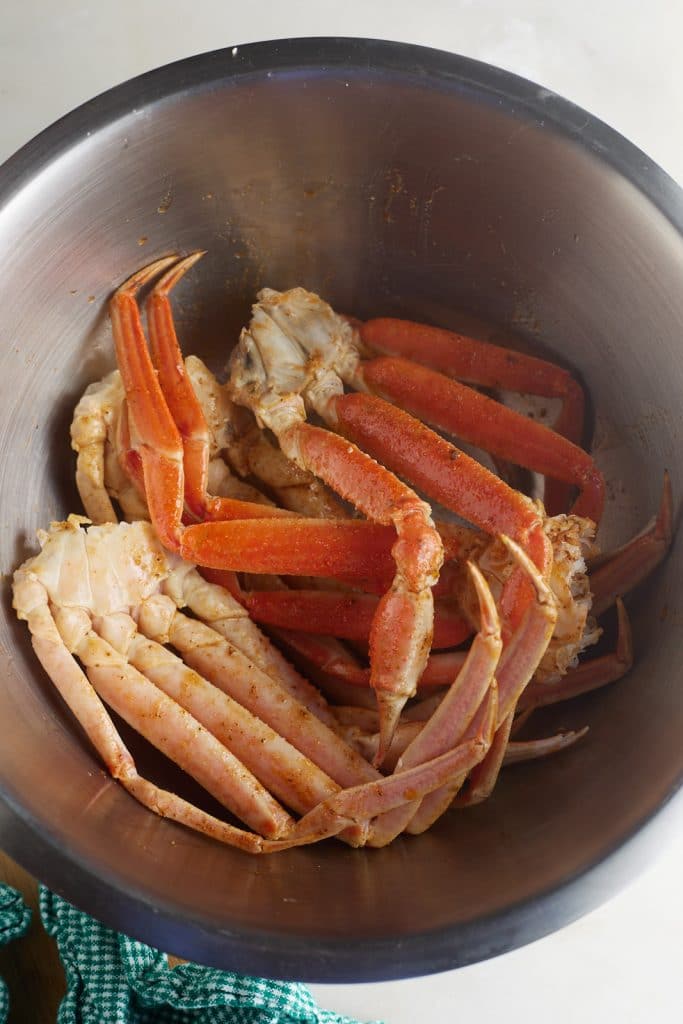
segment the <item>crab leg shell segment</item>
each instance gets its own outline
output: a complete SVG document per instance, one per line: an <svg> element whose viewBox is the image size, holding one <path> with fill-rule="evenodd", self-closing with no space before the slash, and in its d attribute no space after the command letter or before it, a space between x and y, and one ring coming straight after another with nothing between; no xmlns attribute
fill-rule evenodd
<svg viewBox="0 0 683 1024"><path fill-rule="evenodd" d="M385 580L393 565L391 551L396 539L396 533L390 528L360 521L304 519L257 519L197 524L186 529L182 539L182 555L186 560L211 568L257 573L336 578L348 581L364 581L368 576Z"/></svg>
<svg viewBox="0 0 683 1024"><path fill-rule="evenodd" d="M242 600L250 615L258 622L279 628L299 630L324 635L333 635L340 639L365 640L369 637L378 602L377 598L366 594L295 590L276 591L252 591L242 594ZM458 646L471 635L471 629L462 617L449 606L436 606L432 649L440 649Z"/></svg>
<svg viewBox="0 0 683 1024"><path fill-rule="evenodd" d="M455 380L402 358L380 357L362 364L359 372L365 385L374 393L387 398L418 418L482 449L489 454L578 487L580 493L574 508L574 514L589 518L598 524L604 508L604 479L589 454L558 433Z"/></svg>
<svg viewBox="0 0 683 1024"><path fill-rule="evenodd" d="M540 569L545 569L549 556L548 546L542 531L539 513L531 501L505 484L480 464L410 415L376 396L357 393L343 395L335 400L335 409L340 429L376 458L439 502L491 535L506 534L523 546Z"/></svg>

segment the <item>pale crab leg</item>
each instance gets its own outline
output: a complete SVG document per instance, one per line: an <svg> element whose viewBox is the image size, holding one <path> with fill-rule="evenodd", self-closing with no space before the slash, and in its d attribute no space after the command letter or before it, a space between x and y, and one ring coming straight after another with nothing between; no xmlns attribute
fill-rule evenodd
<svg viewBox="0 0 683 1024"><path fill-rule="evenodd" d="M337 792L340 788L307 758L272 729L227 695L190 668L177 656L157 642L138 634L135 621L124 612L93 620L93 626L98 635L113 647L129 664L190 714L207 729L278 799L294 811L303 814L321 801ZM162 603L172 604L169 598L159 596L149 599L146 604L148 615L158 613L163 622L169 611Z"/></svg>
<svg viewBox="0 0 683 1024"><path fill-rule="evenodd" d="M19 570L14 581L14 601L19 617L27 620L34 650L44 668L102 759L113 778L119 782L142 804L154 812L207 835L219 841L251 853L276 852L336 835L344 829L346 823L331 815L327 821L320 815L310 828L283 840L268 840L218 819L172 793L164 790L138 775L134 760L122 740L97 692L63 642L50 611L45 590L37 580Z"/></svg>
<svg viewBox="0 0 683 1024"><path fill-rule="evenodd" d="M122 778L136 769L101 701L108 703L139 732L179 763L225 806L253 827L274 837L289 828L292 820L251 774L216 740L184 711L140 675L127 667L121 656L91 631L87 613L78 609L50 609L45 589L29 574L22 576L21 569L15 576L14 602L19 614L28 621L34 649L39 659L115 778ZM70 647L89 671L87 679L72 655Z"/></svg>
<svg viewBox="0 0 683 1024"><path fill-rule="evenodd" d="M497 672L499 690L498 727L512 714L521 695L530 682L549 643L556 625L558 612L557 605L552 592L528 555L510 538L502 536L501 540L533 585L535 598L527 608L517 629L502 653Z"/></svg>
<svg viewBox="0 0 683 1024"><path fill-rule="evenodd" d="M631 669L633 662L632 634L627 612L621 599L617 598L618 633L616 647L613 652L581 663L556 682L540 683L531 683L524 691L517 706L524 712L570 699L614 682L621 678Z"/></svg>
<svg viewBox="0 0 683 1024"><path fill-rule="evenodd" d="M120 405L122 398L122 390L119 375L114 373L96 384L88 387L76 406L71 426L71 446L77 452L76 485L87 514L92 521L101 523L108 522L116 523L118 519L105 486L105 446L107 435L107 421L113 409Z"/></svg>
<svg viewBox="0 0 683 1024"><path fill-rule="evenodd" d="M508 742L517 702L529 683L552 636L557 619L557 606L551 591L531 560L520 547L507 537L501 537L506 547L531 580L534 587L536 599L527 609L518 628L503 651L497 670L498 694L497 728L491 748L469 781L467 793L456 800L459 807L482 801L488 797L495 786Z"/></svg>
<svg viewBox="0 0 683 1024"><path fill-rule="evenodd" d="M489 689L493 688L496 698L494 720L497 713L497 686L493 679L502 649L502 640L499 620L494 601L484 577L472 562L467 564L469 575L476 591L480 614L480 625L462 670L435 711L400 757L395 769L397 773L428 761L457 746L463 739ZM394 823L393 833L382 823L376 823L373 832L373 842L377 845L387 844L408 826L419 807L418 803L405 806L402 819ZM437 789L429 798L438 801L446 795ZM452 779L445 788L451 800Z"/></svg>
<svg viewBox="0 0 683 1024"><path fill-rule="evenodd" d="M579 730L572 730L536 740L514 741L509 742L505 751L503 762L503 767L511 764L520 763L545 757L564 750L573 745L585 736L589 730L587 726Z"/></svg>
<svg viewBox="0 0 683 1024"><path fill-rule="evenodd" d="M358 378L368 390L395 403L419 419L474 445L490 454L578 488L579 495L573 509L574 513L599 523L604 507L604 479L590 455L578 446L542 424L453 379L402 358L381 357L359 364Z"/></svg>
<svg viewBox="0 0 683 1024"><path fill-rule="evenodd" d="M87 516L94 524L115 523L119 520L111 500L115 499L128 519L148 519L147 507L138 492L138 484L134 465L131 479L131 466L122 466L116 453L129 445L126 409L123 388L119 372L114 370L100 381L89 386L75 408L71 426L71 446L77 452L76 485Z"/></svg>
<svg viewBox="0 0 683 1024"><path fill-rule="evenodd" d="M268 676L263 673L226 640L206 625L169 608L167 620L162 626L157 615L151 615L152 604L148 601L140 613L140 629L147 636L162 643L167 642L181 654L185 663L258 717L310 759L339 785L351 786L378 778L378 773L344 743L341 738Z"/></svg>
<svg viewBox="0 0 683 1024"><path fill-rule="evenodd" d="M448 810L467 779L469 772L456 772L447 780L446 784L424 797L405 830L412 835L419 835L430 827ZM497 718L497 684L494 682L484 703L480 707L465 734L464 739L468 739L479 731L483 719L489 712L489 706L493 704L493 718ZM487 759L492 748L491 745L480 765ZM495 743L495 733L491 741Z"/></svg>
<svg viewBox="0 0 683 1024"><path fill-rule="evenodd" d="M300 675L252 621L244 608L222 586L213 584L205 579L194 569L181 574L175 573L165 584L165 589L174 599L178 607L186 606L208 625L242 652L247 659L272 678L292 696L327 725L334 728L336 720L319 690Z"/></svg>
<svg viewBox="0 0 683 1024"><path fill-rule="evenodd" d="M592 613L598 616L614 603L617 596L627 593L645 579L664 558L671 545L673 537L673 498L669 473L665 472L660 506L655 520L641 533L615 552L610 553L609 557L591 572L591 590L593 594Z"/></svg>
<svg viewBox="0 0 683 1024"><path fill-rule="evenodd" d="M562 403L561 411L553 426L554 432L577 444L581 443L584 426L585 400L582 386L569 372L550 362L503 347L464 336L455 332L394 318L377 318L358 325L362 342L375 351L392 356L401 356L469 384L560 399ZM550 515L566 511L568 496L568 488L550 479L546 486L545 502Z"/></svg>
<svg viewBox="0 0 683 1024"><path fill-rule="evenodd" d="M468 776L466 791L456 797L455 802L456 806L461 807L471 806L487 799L494 789L505 756L514 715L511 711L499 726L492 743L485 757Z"/></svg>

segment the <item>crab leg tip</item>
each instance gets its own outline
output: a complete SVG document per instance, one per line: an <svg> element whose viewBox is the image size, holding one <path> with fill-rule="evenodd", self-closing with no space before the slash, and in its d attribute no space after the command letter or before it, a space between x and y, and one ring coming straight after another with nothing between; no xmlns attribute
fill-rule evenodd
<svg viewBox="0 0 683 1024"><path fill-rule="evenodd" d="M479 568L472 562L468 560L467 568L477 594L480 613L480 632L488 636L498 633L500 629L499 617L490 588Z"/></svg>
<svg viewBox="0 0 683 1024"><path fill-rule="evenodd" d="M536 591L538 603L554 606L555 602L552 592L544 580L542 575L524 550L513 540L509 536L501 534L500 539L512 556L529 577Z"/></svg>
<svg viewBox="0 0 683 1024"><path fill-rule="evenodd" d="M176 253L163 257L140 269L133 274L115 291L114 298L125 295L134 296L139 289L153 278L178 260L178 254Z"/></svg>
<svg viewBox="0 0 683 1024"><path fill-rule="evenodd" d="M181 258L170 267L157 283L154 288L152 294L165 294L173 288L185 274L192 267L204 256L207 250L198 250L186 256Z"/></svg>

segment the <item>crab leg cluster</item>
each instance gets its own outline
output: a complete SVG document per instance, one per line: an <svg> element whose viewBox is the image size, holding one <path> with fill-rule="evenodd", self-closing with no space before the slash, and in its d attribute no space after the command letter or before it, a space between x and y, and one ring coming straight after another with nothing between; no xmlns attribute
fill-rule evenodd
<svg viewBox="0 0 683 1024"><path fill-rule="evenodd" d="M238 841L265 850L335 834L354 845L383 845L402 832L423 832L453 802L462 807L488 797L504 763L544 756L576 741L582 731L534 741L513 739L534 709L587 691L620 677L631 664L630 628L620 596L651 572L672 542L672 498L667 477L658 518L647 530L591 571L594 615L618 602L619 636L616 651L577 665L578 654L597 639L584 560L603 511L604 482L590 455L582 449L583 390L569 373L545 361L420 324L383 319L362 324L339 316L317 297L299 288L283 293L263 289L232 356L228 384L222 387L194 355L183 360L173 321L169 293L203 253L165 258L135 273L114 295L110 308L119 371L87 390L73 418L72 443L78 452L77 484L93 521L116 523L115 500L127 519L149 518L174 571L139 607L91 615L83 640L65 642L105 700L126 717L102 672L103 642L123 674L137 673L227 748L245 772L256 772L244 734L273 756L257 781L289 820L278 817L267 801L250 811L253 787L226 806L262 838ZM452 444L451 436L483 450L498 464L510 462L544 475L546 510ZM553 430L502 405L477 389L525 391L562 401ZM305 681L255 627L247 612L298 658L315 667L320 689ZM169 753L215 795L222 783L184 764L189 732ZM155 696L143 688L128 720L147 736L142 707ZM468 528L438 519L423 496L472 524ZM136 294L147 284L147 341ZM419 687L435 687L434 697L406 706ZM52 618L58 633L68 614L60 607ZM321 692L329 694L347 709L329 707ZM474 633L469 651L456 648Z"/></svg>
<svg viewBox="0 0 683 1024"><path fill-rule="evenodd" d="M252 631L228 626L232 619L241 624L245 614L222 589L204 581L193 566L164 551L148 522L83 528L78 516L38 534L43 550L18 569L14 578L14 608L28 623L37 656L114 776L147 806L186 825L253 852L268 852L337 835L353 845L382 845L404 828L424 797L475 768L491 745L497 714L497 689L494 679L500 643L495 641L497 616L487 586L474 566L471 570L487 623L484 658L475 644L457 684L470 713L464 717L445 704L441 716L447 723L429 744L423 735L420 749L388 778L381 774L324 722L328 710L318 694L311 711L298 697L306 698L309 684L297 680L284 683L252 661L243 648L266 664L267 640L255 644ZM111 707L133 728L185 770L251 831L227 824L141 778L104 705ZM197 617L189 618L180 610L185 605ZM202 619L208 608L212 625Z"/></svg>

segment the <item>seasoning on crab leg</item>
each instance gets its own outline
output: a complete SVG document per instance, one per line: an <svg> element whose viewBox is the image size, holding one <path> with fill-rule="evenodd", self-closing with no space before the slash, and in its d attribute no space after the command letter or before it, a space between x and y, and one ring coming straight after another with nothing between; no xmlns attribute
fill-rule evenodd
<svg viewBox="0 0 683 1024"><path fill-rule="evenodd" d="M561 410L553 425L553 432L579 445L582 439L585 401L582 386L569 372L550 362L490 343L474 339L444 329L393 318L376 318L358 325L363 344L375 351L391 356L404 357L414 363L420 363L442 374L467 383L485 387L560 399L562 403ZM553 479L546 481L545 502L549 514L553 515L567 511L568 487ZM511 461L516 463L519 454L515 451Z"/></svg>

